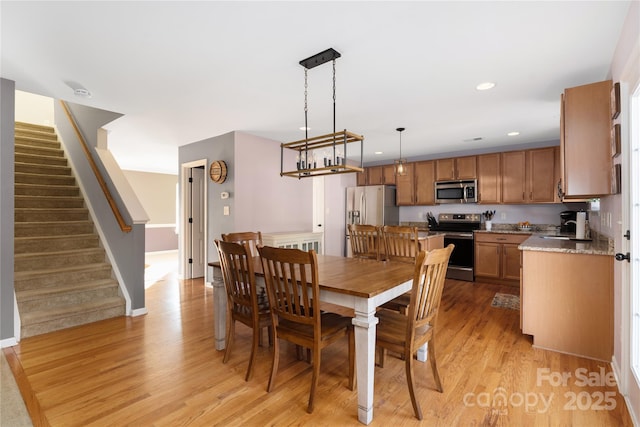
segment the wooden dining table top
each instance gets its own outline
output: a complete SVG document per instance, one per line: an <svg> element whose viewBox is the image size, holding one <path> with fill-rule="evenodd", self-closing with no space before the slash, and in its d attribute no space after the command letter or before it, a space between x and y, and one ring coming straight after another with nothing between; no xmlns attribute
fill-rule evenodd
<svg viewBox="0 0 640 427"><path fill-rule="evenodd" d="M414 271L414 264L390 261L381 261L317 254L320 289L365 298L371 298L405 282L412 279ZM260 257L256 255L253 259L254 273L259 276L264 276ZM219 262L210 262L209 266L220 267Z"/></svg>

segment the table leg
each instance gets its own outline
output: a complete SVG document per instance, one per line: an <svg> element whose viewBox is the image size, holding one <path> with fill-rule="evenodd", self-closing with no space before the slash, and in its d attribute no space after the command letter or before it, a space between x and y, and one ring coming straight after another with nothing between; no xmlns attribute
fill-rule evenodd
<svg viewBox="0 0 640 427"><path fill-rule="evenodd" d="M216 350L224 350L226 346L225 340L226 336L226 291L220 269L214 268L213 271L213 279L212 283L213 291L214 304L213 308L214 312L214 330L215 346Z"/></svg>
<svg viewBox="0 0 640 427"><path fill-rule="evenodd" d="M355 332L356 358L357 391L358 395L358 418L360 422L366 425L370 424L373 418L374 379L376 326L378 319L375 315L375 307L370 312L368 307L365 311L360 311L356 308L355 313L355 317L352 321Z"/></svg>

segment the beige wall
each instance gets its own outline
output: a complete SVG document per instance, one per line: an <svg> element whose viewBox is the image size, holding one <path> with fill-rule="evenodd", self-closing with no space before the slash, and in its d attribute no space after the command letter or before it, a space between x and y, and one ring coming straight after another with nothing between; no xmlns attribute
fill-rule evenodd
<svg viewBox="0 0 640 427"><path fill-rule="evenodd" d="M123 171L124 174L150 219L148 225L159 224L176 224L176 192L178 179L178 175L133 171Z"/></svg>

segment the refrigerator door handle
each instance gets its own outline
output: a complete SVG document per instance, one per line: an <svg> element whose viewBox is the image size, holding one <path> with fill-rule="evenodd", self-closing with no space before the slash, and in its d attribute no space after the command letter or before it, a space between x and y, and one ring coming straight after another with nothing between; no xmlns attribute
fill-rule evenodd
<svg viewBox="0 0 640 427"><path fill-rule="evenodd" d="M363 217L362 215L361 220L362 220L361 224L367 224L367 211L365 195L364 190L360 195L360 205Z"/></svg>

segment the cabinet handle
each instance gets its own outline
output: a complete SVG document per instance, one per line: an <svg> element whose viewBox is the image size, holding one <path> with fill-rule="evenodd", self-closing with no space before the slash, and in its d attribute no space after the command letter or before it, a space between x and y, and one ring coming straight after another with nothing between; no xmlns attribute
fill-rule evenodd
<svg viewBox="0 0 640 427"><path fill-rule="evenodd" d="M495 240L504 241L508 239L501 237L503 238L498 238Z"/></svg>

